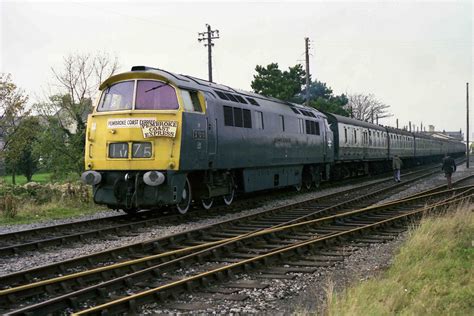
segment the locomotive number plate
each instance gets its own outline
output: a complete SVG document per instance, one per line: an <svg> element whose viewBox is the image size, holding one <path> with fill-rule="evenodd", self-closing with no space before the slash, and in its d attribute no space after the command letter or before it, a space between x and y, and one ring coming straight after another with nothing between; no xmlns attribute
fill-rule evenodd
<svg viewBox="0 0 474 316"><path fill-rule="evenodd" d="M205 130L194 129L193 132L193 139L200 140L205 140L206 138L206 134Z"/></svg>
<svg viewBox="0 0 474 316"><path fill-rule="evenodd" d="M128 158L128 149L129 151L128 143L124 142L120 143L110 143L109 146L109 150L108 155L109 153L109 158Z"/></svg>

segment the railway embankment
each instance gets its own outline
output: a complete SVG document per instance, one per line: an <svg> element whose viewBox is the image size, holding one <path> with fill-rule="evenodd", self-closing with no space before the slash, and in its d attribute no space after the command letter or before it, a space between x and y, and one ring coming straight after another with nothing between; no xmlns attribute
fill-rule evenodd
<svg viewBox="0 0 474 316"><path fill-rule="evenodd" d="M372 271L375 276L367 280L365 276L356 280L352 285L341 291L336 290L333 281L329 280L326 284L326 301L324 314L331 315L388 315L395 314L418 315L466 315L472 313L473 305L474 277L472 273L474 258L474 246L472 241L474 229L474 205L464 205L440 214L426 216L421 222L419 226L413 226L406 234L406 240L402 242L396 242L391 248L396 244L401 244L388 268L378 273ZM304 310L298 310L296 314L307 314L320 313L321 309L314 307Z"/></svg>

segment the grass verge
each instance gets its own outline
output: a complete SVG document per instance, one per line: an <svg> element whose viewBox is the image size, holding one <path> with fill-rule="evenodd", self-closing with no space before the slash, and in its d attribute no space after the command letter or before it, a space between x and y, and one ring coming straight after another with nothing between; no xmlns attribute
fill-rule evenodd
<svg viewBox="0 0 474 316"><path fill-rule="evenodd" d="M0 216L0 225L25 224L42 221L76 217L93 213L106 209L92 203L85 203L52 201L41 205L27 204L23 205L16 215L15 217Z"/></svg>
<svg viewBox="0 0 474 316"><path fill-rule="evenodd" d="M425 217L422 221L420 226L410 231L409 237L396 256L393 264L385 273L373 279L356 284L340 294L330 293L328 297L327 315L470 315L474 309L474 275L473 271L474 253L474 210L472 205L464 205L448 212L443 215Z"/></svg>
<svg viewBox="0 0 474 316"><path fill-rule="evenodd" d="M42 183L42 184L46 183L51 182L51 173L37 173L39 174L34 174L32 178L32 182ZM16 184L19 185L23 185L27 183L28 182L25 176L21 175L16 175ZM12 179L11 175L7 175L1 177L6 184L12 184Z"/></svg>

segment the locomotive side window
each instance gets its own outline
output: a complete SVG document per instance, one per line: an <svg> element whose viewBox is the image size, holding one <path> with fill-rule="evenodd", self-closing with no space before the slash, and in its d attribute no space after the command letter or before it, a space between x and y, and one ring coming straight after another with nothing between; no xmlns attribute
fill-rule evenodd
<svg viewBox="0 0 474 316"><path fill-rule="evenodd" d="M125 82L120 82L113 85L108 88L103 92L97 111L111 111L128 110L132 109L133 97L134 85L134 81L123 81Z"/></svg>
<svg viewBox="0 0 474 316"><path fill-rule="evenodd" d="M263 130L264 128L263 113L259 111L255 111L255 126L258 130L259 129Z"/></svg>
<svg viewBox="0 0 474 316"><path fill-rule="evenodd" d="M194 111L198 112L202 112L202 109L200 101L198 96L198 92L194 91L190 91L190 94L194 110Z"/></svg>
<svg viewBox="0 0 474 316"><path fill-rule="evenodd" d="M239 127L243 127L243 123L242 110L243 109L235 107L233 108L234 114L234 126Z"/></svg>
<svg viewBox="0 0 474 316"><path fill-rule="evenodd" d="M168 84L163 82L148 80L138 80L137 83L136 102L135 109L142 110L169 110L178 109L179 107L175 89Z"/></svg>
<svg viewBox="0 0 474 316"><path fill-rule="evenodd" d="M234 126L233 110L232 107L227 106L223 106L224 114L224 125L227 126Z"/></svg>
<svg viewBox="0 0 474 316"><path fill-rule="evenodd" d="M280 119L280 123L281 131L285 131L285 124L284 117L283 115L279 115Z"/></svg>
<svg viewBox="0 0 474 316"><path fill-rule="evenodd" d="M250 104L257 106L259 106L258 102L254 99L252 98L247 98L247 100L248 100Z"/></svg>
<svg viewBox="0 0 474 316"><path fill-rule="evenodd" d="M243 124L245 128L252 128L251 111L246 109L243 109Z"/></svg>
<svg viewBox="0 0 474 316"><path fill-rule="evenodd" d="M231 126L248 128L252 128L252 125L251 114L250 110L234 107L227 106L223 106L224 114L224 125L227 126Z"/></svg>
<svg viewBox="0 0 474 316"><path fill-rule="evenodd" d="M296 108L292 107L289 108L296 114L300 114L300 113Z"/></svg>
<svg viewBox="0 0 474 316"><path fill-rule="evenodd" d="M347 129L345 126L344 131L345 141L346 145L348 141Z"/></svg>
<svg viewBox="0 0 474 316"><path fill-rule="evenodd" d="M222 99L225 100L229 100L226 95L222 92L215 90L216 94Z"/></svg>
<svg viewBox="0 0 474 316"><path fill-rule="evenodd" d="M320 129L319 122L309 121L311 120L306 120L306 132L307 134L316 135L320 135Z"/></svg>
<svg viewBox="0 0 474 316"><path fill-rule="evenodd" d="M300 134L304 134L304 124L303 119L299 118L298 120L299 132Z"/></svg>
<svg viewBox="0 0 474 316"><path fill-rule="evenodd" d="M229 100L236 102L238 102L238 100L234 97L235 96L229 93L225 93L225 94Z"/></svg>
<svg viewBox="0 0 474 316"><path fill-rule="evenodd" d="M247 104L247 103L244 98L238 95L234 95L234 96L240 103Z"/></svg>
<svg viewBox="0 0 474 316"><path fill-rule="evenodd" d="M192 91L182 90L182 98L184 103L184 107L186 111L193 112L202 112L202 110L198 96L197 92L196 91Z"/></svg>

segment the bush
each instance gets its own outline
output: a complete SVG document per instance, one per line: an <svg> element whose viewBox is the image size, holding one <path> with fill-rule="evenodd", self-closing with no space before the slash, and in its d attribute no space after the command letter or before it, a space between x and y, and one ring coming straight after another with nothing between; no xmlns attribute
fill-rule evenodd
<svg viewBox="0 0 474 316"><path fill-rule="evenodd" d="M91 188L79 182L55 183L40 184L35 182L30 182L24 185L14 185L0 184L0 213L7 218L13 218L17 216L20 207L25 208L28 206L40 206L49 203L57 202L67 206L69 205L92 204L91 193Z"/></svg>

